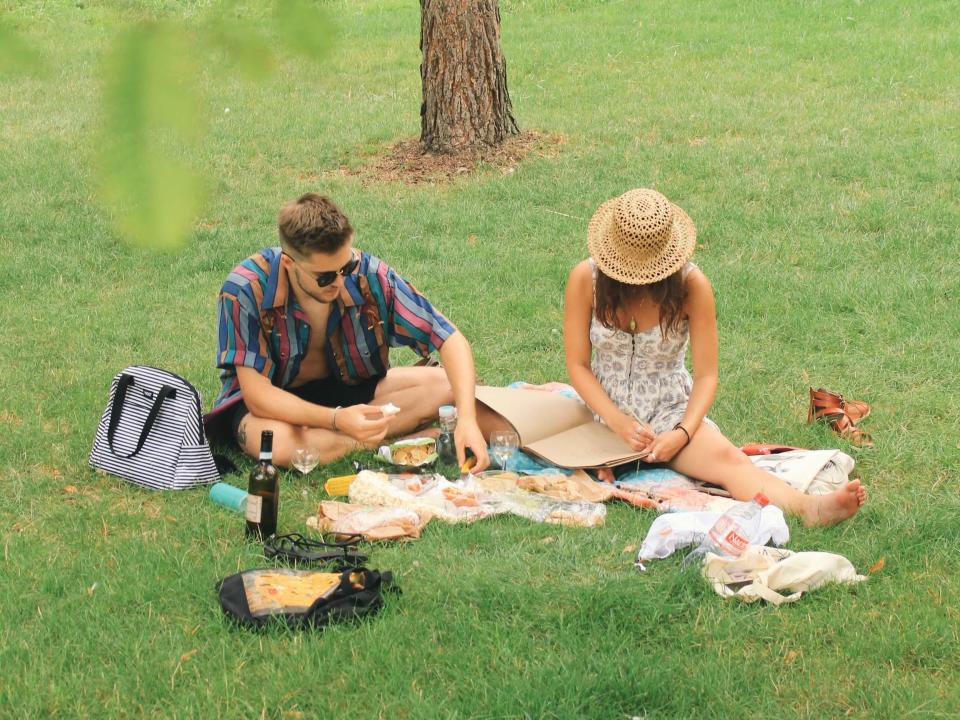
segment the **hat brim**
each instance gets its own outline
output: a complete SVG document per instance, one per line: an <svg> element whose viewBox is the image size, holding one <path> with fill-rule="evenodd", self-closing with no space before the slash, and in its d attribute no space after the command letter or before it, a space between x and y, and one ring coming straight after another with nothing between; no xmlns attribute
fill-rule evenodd
<svg viewBox="0 0 960 720"><path fill-rule="evenodd" d="M599 268L606 276L623 283L639 285L657 282L680 270L692 256L696 242L696 228L688 214L678 206L671 204L674 214L670 238L661 251L655 255L642 259L625 255L610 242L610 230L614 221L617 198L613 198L600 206L588 224L588 250Z"/></svg>

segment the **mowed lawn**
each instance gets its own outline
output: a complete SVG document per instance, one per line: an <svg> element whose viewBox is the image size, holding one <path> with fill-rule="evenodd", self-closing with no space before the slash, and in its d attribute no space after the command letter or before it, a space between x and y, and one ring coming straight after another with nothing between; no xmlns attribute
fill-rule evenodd
<svg viewBox="0 0 960 720"><path fill-rule="evenodd" d="M120 28L162 16L190 27L217 9L217 2L3 1L3 20L45 57L47 76L0 80L0 302L3 306L0 351L0 717L322 718L955 717L960 703L960 570L958 288L960 43L955 2L724 2L501 0L503 43L514 110L521 127L562 136L556 153L438 185L371 184L336 171L419 131L419 7L408 0L322 2L336 22L336 46L320 66L287 57L271 80L243 81L198 42L208 135L194 161L212 180L213 192L184 249L167 255L134 249L117 235L96 200L93 165L103 55ZM214 590L217 579L266 562L244 538L240 518L208 501L204 490L158 495L91 472L86 461L112 376L129 363L162 366L193 380L209 405L215 394L216 294L228 269L274 239L279 204L311 189L331 194L355 222L358 246L385 257L448 314L473 343L479 377L486 382L565 380L561 329L563 287L568 270L585 255L586 222L600 202L636 186L656 187L689 212L699 228L696 260L715 284L720 334L721 386L711 415L735 442L762 441L848 449L871 496L858 518L833 529L806 529L792 520L790 548L844 553L869 580L857 586L826 587L782 608L725 602L674 557L638 574L632 556L655 515L613 505L602 529L561 528L503 516L464 527L432 523L418 542L371 546L371 567L394 570L402 590L375 619L313 633L239 631L223 619ZM807 384L822 385L871 402L875 449L858 451L806 419ZM281 527L302 532L328 477L346 471L346 462L282 481ZM267 12L251 1L238 10L256 19ZM243 486L248 462L227 481Z"/></svg>

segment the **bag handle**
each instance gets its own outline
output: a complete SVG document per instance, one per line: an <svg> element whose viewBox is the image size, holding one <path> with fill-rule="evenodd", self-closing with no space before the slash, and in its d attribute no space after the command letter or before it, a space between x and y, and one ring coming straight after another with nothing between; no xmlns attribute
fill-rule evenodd
<svg viewBox="0 0 960 720"><path fill-rule="evenodd" d="M114 455L123 458L130 458L140 452L155 421L164 400L169 397L174 397L176 392L171 386L163 385L156 397L146 420L134 451L125 455L118 453L114 447L114 437L120 420L120 416L128 387L134 384L134 377L123 373L120 378L111 408L111 413L107 436L110 449Z"/></svg>

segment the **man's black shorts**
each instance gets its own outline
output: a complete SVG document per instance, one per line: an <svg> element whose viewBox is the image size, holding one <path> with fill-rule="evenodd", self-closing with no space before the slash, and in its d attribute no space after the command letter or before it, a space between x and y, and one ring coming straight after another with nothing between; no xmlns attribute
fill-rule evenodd
<svg viewBox="0 0 960 720"><path fill-rule="evenodd" d="M373 399L377 385L385 377L381 375L370 378L355 385L348 385L331 378L327 378L311 381L299 386L285 388L286 391L309 402L331 408L349 406L368 403ZM244 400L240 400L232 415L231 424L231 434L234 439L241 421L249 412Z"/></svg>

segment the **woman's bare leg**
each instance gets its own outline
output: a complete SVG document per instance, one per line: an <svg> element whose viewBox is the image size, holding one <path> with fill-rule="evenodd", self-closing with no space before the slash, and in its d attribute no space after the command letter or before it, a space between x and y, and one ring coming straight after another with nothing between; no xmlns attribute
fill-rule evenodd
<svg viewBox="0 0 960 720"><path fill-rule="evenodd" d="M847 519L856 513L866 500L866 492L857 479L829 495L812 496L801 493L779 478L758 468L722 434L707 424L702 424L690 442L668 465L676 471L699 480L722 486L737 500L749 500L762 491L772 503L787 512L801 516L806 525L832 525Z"/></svg>

